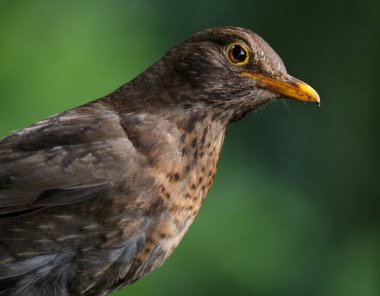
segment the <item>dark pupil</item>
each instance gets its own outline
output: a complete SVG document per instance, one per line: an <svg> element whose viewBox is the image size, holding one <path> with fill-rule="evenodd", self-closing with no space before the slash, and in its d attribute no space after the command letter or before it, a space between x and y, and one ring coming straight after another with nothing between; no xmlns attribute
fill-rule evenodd
<svg viewBox="0 0 380 296"><path fill-rule="evenodd" d="M246 57L246 53L244 49L240 46L238 45L236 45L232 47L232 57L237 61L241 62L245 61Z"/></svg>

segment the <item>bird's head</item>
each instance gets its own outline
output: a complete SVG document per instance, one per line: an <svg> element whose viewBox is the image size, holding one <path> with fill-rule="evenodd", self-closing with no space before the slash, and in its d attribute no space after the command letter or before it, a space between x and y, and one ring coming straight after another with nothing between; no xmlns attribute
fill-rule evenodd
<svg viewBox="0 0 380 296"><path fill-rule="evenodd" d="M122 98L126 95L134 104L128 104L129 109L143 110L147 112L166 113L185 114L180 111L206 111L211 110L216 113L227 122L235 121L249 112L270 101L280 98L289 98L309 102L314 102L319 104L320 100L315 90L305 83L289 75L281 59L271 47L258 35L246 29L234 27L223 27L210 29L197 33L168 51L162 59L115 93Z"/></svg>
<svg viewBox="0 0 380 296"><path fill-rule="evenodd" d="M319 104L320 99L315 90L305 83L289 75L281 59L271 47L258 35L246 29L234 27L219 28L209 29L194 35L169 51L159 63L164 86L167 91L174 93L176 103L187 107L205 105L216 107L223 107L235 113L231 117L239 117L271 100L279 98L290 98L308 102L315 102Z"/></svg>

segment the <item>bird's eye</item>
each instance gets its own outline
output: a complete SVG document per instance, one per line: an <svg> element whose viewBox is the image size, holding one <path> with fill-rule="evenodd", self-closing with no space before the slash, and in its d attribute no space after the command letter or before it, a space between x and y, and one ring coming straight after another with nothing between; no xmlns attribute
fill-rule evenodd
<svg viewBox="0 0 380 296"><path fill-rule="evenodd" d="M228 48L228 58L231 63L235 65L241 66L247 64L249 59L249 55L247 50L246 50L244 46L240 45L241 44L233 43L235 44L231 44Z"/></svg>

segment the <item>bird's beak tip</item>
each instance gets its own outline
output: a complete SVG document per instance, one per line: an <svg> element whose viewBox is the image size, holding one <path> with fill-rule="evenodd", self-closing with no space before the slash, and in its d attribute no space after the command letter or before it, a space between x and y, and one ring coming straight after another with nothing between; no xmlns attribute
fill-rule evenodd
<svg viewBox="0 0 380 296"><path fill-rule="evenodd" d="M320 98L317 92L309 85L297 79L290 76L288 76L288 77L283 83L287 84L288 82L288 88L285 94L287 97L307 102L315 102L319 107L320 105Z"/></svg>

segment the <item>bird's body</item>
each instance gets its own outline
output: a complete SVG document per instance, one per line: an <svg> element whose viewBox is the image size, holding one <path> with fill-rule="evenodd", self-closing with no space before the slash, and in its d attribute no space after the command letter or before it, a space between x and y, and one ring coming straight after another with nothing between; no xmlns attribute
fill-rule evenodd
<svg viewBox="0 0 380 296"><path fill-rule="evenodd" d="M0 141L0 295L102 295L135 281L160 266L176 247L194 219L212 183L227 125L279 95L271 89L242 87L235 82L253 80L242 75L227 82L226 77L242 73L234 68L227 71L226 55L214 56L218 45L225 47L240 36L248 47L255 45L263 60L272 59L265 71L272 75L286 73L283 63L264 41L250 31L236 28L212 29L196 35L172 50L161 60L134 80L106 97L39 122Z"/></svg>
<svg viewBox="0 0 380 296"><path fill-rule="evenodd" d="M18 133L2 142L0 158L3 170L8 172L7 179L2 181L1 194L13 197L5 210L0 224L2 237L1 245L1 261L7 266L12 266L7 272L8 277L42 268L59 268L61 272L76 273L80 266L81 271L72 282L74 294L93 295L99 289L98 282L107 281L124 283L125 279L129 282L134 281L159 265L176 247L195 216L211 184L224 135L222 127L212 123L210 114L185 114L177 126L172 124L175 113L166 118L145 114L119 114L102 100L51 118ZM34 271L29 277L31 282L38 282L38 276ZM17 189L9 186L20 179ZM28 183L30 179L38 180L38 184ZM29 196L30 200L25 207L25 199ZM24 206L18 210L19 202ZM54 137L61 134L62 138Z"/></svg>

